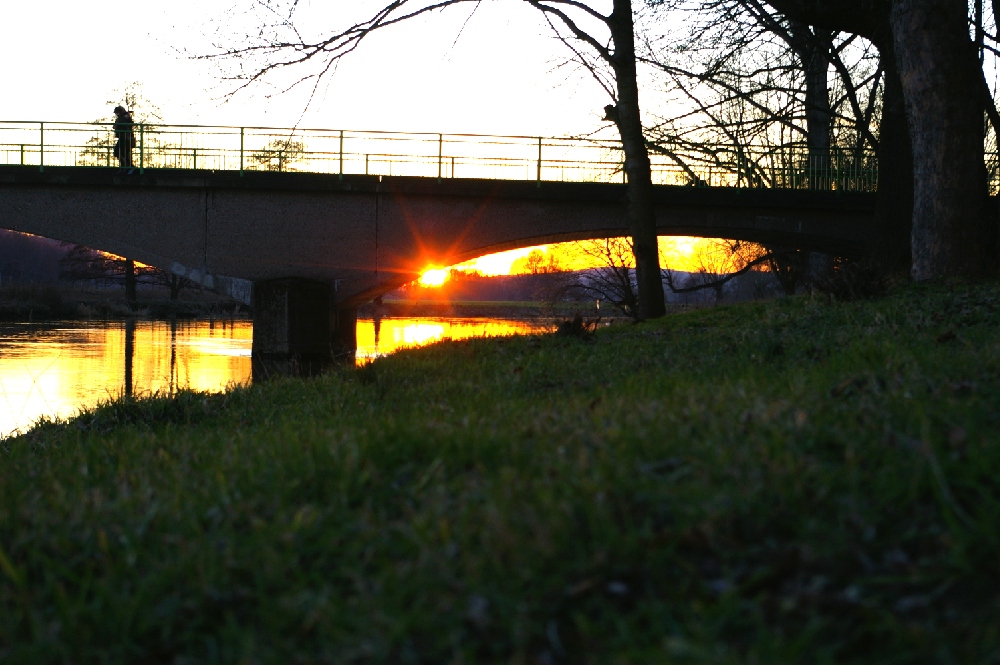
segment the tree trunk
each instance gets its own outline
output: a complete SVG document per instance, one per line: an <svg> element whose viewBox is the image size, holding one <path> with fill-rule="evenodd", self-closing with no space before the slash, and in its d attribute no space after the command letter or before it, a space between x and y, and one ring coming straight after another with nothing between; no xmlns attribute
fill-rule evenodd
<svg viewBox="0 0 1000 665"><path fill-rule="evenodd" d="M772 253L772 257L768 261L769 268L777 280L783 292L787 295L795 295L797 288L802 281L802 267L803 259L801 254L796 250L783 247L767 246L768 251Z"/></svg>
<svg viewBox="0 0 1000 665"><path fill-rule="evenodd" d="M831 142L832 112L830 102L829 73L833 34L831 31L812 27L797 21L789 20L790 31L794 41L793 47L801 63L804 75L805 89L804 109L806 125L809 188L816 190L828 190L832 188L830 147ZM832 268L832 259L827 255L816 252L809 252L804 259L807 280L825 279Z"/></svg>
<svg viewBox="0 0 1000 665"><path fill-rule="evenodd" d="M975 50L967 30L966 6L963 0L894 0L890 14L890 22L911 140L914 168L914 192L912 238L912 277L919 281L950 275L983 275L991 270L995 262L996 233L986 216L987 180L983 157L983 110L980 91L981 77Z"/></svg>
<svg viewBox="0 0 1000 665"><path fill-rule="evenodd" d="M790 17L815 25L857 33L875 42L885 59L887 73L893 60L898 73L910 140L913 178L911 249L913 278L920 280L946 275L983 274L994 270L996 257L996 227L987 218L987 183L983 157L981 70L967 26L967 7L964 0L767 0L770 4ZM880 160L891 159L895 164L880 166L880 187L897 187L896 176L902 178L908 154L886 143L880 147ZM890 210L906 187L879 194L879 236L895 237L903 224ZM902 145L895 137L880 137L880 141ZM889 88L893 83L887 75L887 95L895 94Z"/></svg>
<svg viewBox="0 0 1000 665"><path fill-rule="evenodd" d="M903 90L895 64L894 54L889 44L881 49L884 78L882 114L879 131L878 160L878 185L876 193L876 215L875 235L871 258L886 273L908 273L911 265L911 223L913 212L913 160L903 98Z"/></svg>
<svg viewBox="0 0 1000 665"><path fill-rule="evenodd" d="M632 5L630 0L614 0L613 10L608 22L614 44L611 63L615 72L618 98L615 120L620 133L625 157L625 169L627 176L627 217L635 260L638 297L638 318L644 320L663 316L666 312L659 262L655 215L652 192L651 168L641 121L637 82Z"/></svg>
<svg viewBox="0 0 1000 665"><path fill-rule="evenodd" d="M790 21L792 32L801 48L796 49L802 64L805 81L805 92L804 109L805 113L810 181L810 187L814 189L830 189L830 152L832 115L829 98L829 52L832 47L832 35L830 31L815 29L799 22Z"/></svg>

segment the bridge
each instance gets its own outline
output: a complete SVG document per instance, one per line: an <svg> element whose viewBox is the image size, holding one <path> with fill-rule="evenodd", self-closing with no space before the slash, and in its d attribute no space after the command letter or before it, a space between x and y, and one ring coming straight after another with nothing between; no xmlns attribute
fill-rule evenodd
<svg viewBox="0 0 1000 665"><path fill-rule="evenodd" d="M457 136L315 130L138 126L134 169L118 169L111 158L114 136L108 124L0 123L0 227L86 245L153 265L219 290L232 277L255 283L255 357L329 356L331 336L350 349L357 306L414 279L429 265L448 265L492 252L543 243L627 235L620 150L613 142L529 137ZM873 171L839 156L817 171L800 152L771 150L756 154L718 155L710 161L673 152L653 155L658 234L732 238L846 254L859 253L870 243L873 226Z"/></svg>

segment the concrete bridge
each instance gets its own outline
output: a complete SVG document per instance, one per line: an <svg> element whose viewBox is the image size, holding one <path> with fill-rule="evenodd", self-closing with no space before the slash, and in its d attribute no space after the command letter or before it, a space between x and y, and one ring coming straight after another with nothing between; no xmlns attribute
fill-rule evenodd
<svg viewBox="0 0 1000 665"><path fill-rule="evenodd" d="M328 356L331 338L352 349L356 306L415 278L427 265L448 265L488 253L543 243L627 235L623 184L323 174L150 169L126 175L115 169L63 167L0 166L0 227L90 246L150 264L217 289L226 277L253 281L255 302L254 357ZM658 232L662 235L726 237L843 254L860 253L872 240L874 200L873 194L799 190L658 186L655 193Z"/></svg>

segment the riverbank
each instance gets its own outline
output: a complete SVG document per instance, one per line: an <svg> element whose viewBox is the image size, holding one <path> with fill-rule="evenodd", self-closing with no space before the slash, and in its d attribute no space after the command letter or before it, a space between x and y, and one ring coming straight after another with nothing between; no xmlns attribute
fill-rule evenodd
<svg viewBox="0 0 1000 665"><path fill-rule="evenodd" d="M249 307L209 291L184 292L184 298L170 299L164 289L143 289L138 293L136 307L130 308L121 289L93 289L79 288L63 283L46 284L7 285L0 289L0 322L32 322L58 320L118 319L136 317L165 319L176 318L248 318L251 314Z"/></svg>
<svg viewBox="0 0 1000 665"><path fill-rule="evenodd" d="M639 325L563 327L564 334L442 343L309 380L283 380L226 393L114 402L63 425L46 425L1 445L0 482L0 660L15 662L97 661L606 663L719 662L989 662L998 653L996 552L1000 549L1000 284L913 286L876 301L836 303L802 297L695 311Z"/></svg>
<svg viewBox="0 0 1000 665"><path fill-rule="evenodd" d="M621 315L612 308L606 305L600 310L593 301L542 302L538 301L458 301L446 300L436 301L420 299L422 300L385 300L381 303L371 302L360 306L358 312L359 317L370 318L377 316L398 318L413 317L470 318L531 319L547 319L558 320L571 319L577 314L589 318L600 318L606 321L624 319Z"/></svg>

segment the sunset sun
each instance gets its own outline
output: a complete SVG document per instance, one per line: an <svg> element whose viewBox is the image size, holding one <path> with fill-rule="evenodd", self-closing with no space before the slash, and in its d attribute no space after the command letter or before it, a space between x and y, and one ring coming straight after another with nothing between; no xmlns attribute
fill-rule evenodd
<svg viewBox="0 0 1000 665"><path fill-rule="evenodd" d="M538 254L549 265L558 265L561 270L585 270L600 267L603 263L590 253L580 250L579 243L567 242L532 246L485 255L465 262L442 268L435 265L427 267L417 281L420 286L427 288L441 287L450 279L452 270L464 273L475 273L487 277L519 274L530 271L527 261L532 254ZM697 270L698 264L697 258L703 247L712 240L692 237L659 237L661 263L666 267L677 270Z"/></svg>
<svg viewBox="0 0 1000 665"><path fill-rule="evenodd" d="M429 287L433 287L442 286L447 280L449 276L449 268L429 268L424 271L418 281L422 286Z"/></svg>

